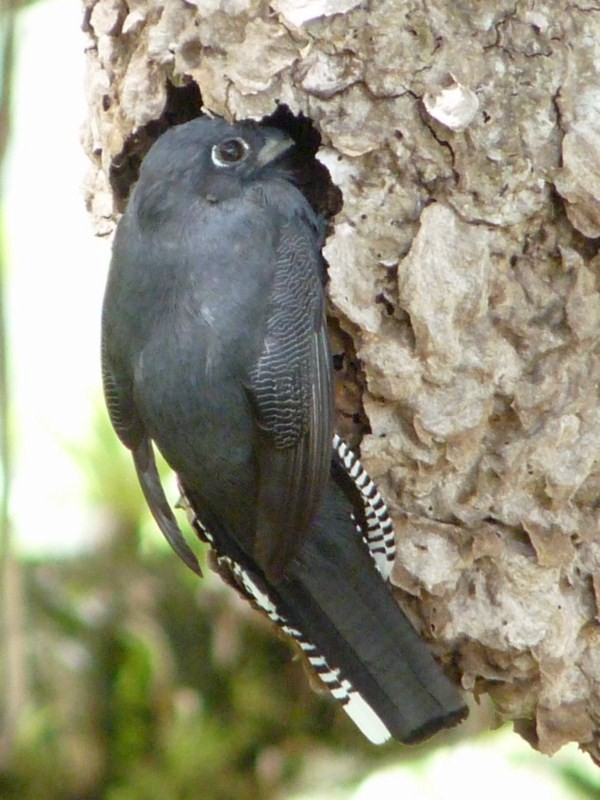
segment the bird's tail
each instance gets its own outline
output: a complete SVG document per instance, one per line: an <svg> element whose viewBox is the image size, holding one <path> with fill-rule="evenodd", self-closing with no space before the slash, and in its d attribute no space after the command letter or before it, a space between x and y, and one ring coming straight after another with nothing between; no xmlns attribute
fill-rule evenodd
<svg viewBox="0 0 600 800"><path fill-rule="evenodd" d="M385 741L390 735L406 743L419 742L443 728L452 726L465 716L466 708L459 692L434 660L427 646L401 611L357 536L351 537L342 527L343 520L330 508L337 503L330 494L323 519L319 521L317 535L310 537L294 567L290 578L277 586L281 612L301 635L301 646L325 683L363 733L374 743Z"/></svg>
<svg viewBox="0 0 600 800"><path fill-rule="evenodd" d="M294 640L329 691L368 739L379 745L391 736L405 743L415 743L459 722L468 713L459 691L434 660L428 648L397 605L386 581L393 555L393 533L383 500L356 458L341 441L334 440L332 474L325 502L299 556L292 562L283 579L273 586L232 542L224 550L193 512L195 501L188 493L192 522L200 535L212 544L220 570L231 578L243 595Z"/></svg>
<svg viewBox="0 0 600 800"><path fill-rule="evenodd" d="M360 525L349 513L348 499L343 489L345 465L333 463L330 488L323 509L299 556L288 570L284 579L275 586L268 584L260 573L227 556L219 558L220 563L233 577L243 594L265 613L297 643L325 685L368 739L378 744L392 736L405 743L415 743L459 722L468 713L460 694L433 658L427 646L398 607L379 571L374 555L365 544Z"/></svg>

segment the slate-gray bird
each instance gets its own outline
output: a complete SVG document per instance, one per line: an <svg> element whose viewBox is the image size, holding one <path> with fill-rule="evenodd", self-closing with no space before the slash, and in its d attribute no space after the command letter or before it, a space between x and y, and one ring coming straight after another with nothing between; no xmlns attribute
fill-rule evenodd
<svg viewBox="0 0 600 800"><path fill-rule="evenodd" d="M282 131L246 121L231 125L223 120L202 117L171 129L158 139L143 161L139 178L117 229L103 310L102 356L105 397L114 429L132 454L144 495L162 532L187 565L199 573L198 562L183 538L163 490L155 465L153 442L175 472L198 533L211 543L219 566L246 596L296 641L329 689L371 742L383 742L391 735L403 742L417 742L465 716L463 701L396 604L385 581L385 564L393 556L392 532L383 501L358 461L333 432L332 367L325 316L324 265L321 255L323 225L281 165L280 156L294 144Z"/></svg>

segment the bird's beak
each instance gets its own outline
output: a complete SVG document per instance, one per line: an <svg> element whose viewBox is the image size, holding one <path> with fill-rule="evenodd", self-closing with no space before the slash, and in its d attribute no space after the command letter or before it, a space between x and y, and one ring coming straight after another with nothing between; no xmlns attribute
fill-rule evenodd
<svg viewBox="0 0 600 800"><path fill-rule="evenodd" d="M272 128L265 132L265 143L257 154L257 162L260 167L265 166L275 160L294 145L294 141L282 131L278 129Z"/></svg>

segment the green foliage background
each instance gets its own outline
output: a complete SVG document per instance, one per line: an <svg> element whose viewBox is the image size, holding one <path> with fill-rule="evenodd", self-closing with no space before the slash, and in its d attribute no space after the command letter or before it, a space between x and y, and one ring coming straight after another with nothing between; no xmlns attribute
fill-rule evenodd
<svg viewBox="0 0 600 800"><path fill-rule="evenodd" d="M276 798L304 783L314 757L326 758L342 781L350 784L383 759L416 752L393 744L381 749L372 748L329 700L311 691L304 671L275 630L208 569L203 556L205 578L200 582L169 550L156 546L159 537L148 518L126 451L118 444L101 410L94 441L75 455L90 477L90 500L104 499L106 526L102 545L93 552L66 560L21 563L26 618L24 651L28 690L9 760L0 765L0 796L1 800L53 799L161 800L165 797L213 800Z"/></svg>

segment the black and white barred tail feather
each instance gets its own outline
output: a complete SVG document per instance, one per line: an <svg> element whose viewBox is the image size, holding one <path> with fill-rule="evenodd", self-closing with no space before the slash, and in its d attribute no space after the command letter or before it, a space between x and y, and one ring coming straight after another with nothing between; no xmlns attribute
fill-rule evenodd
<svg viewBox="0 0 600 800"><path fill-rule="evenodd" d="M360 524L358 527L365 539L379 571L384 579L388 579L394 562L395 554L395 540L393 527L386 504L377 487L361 463L357 455L352 451L338 434L334 434L333 441L333 450L339 461L357 489L362 502L366 523L366 529L362 530Z"/></svg>

